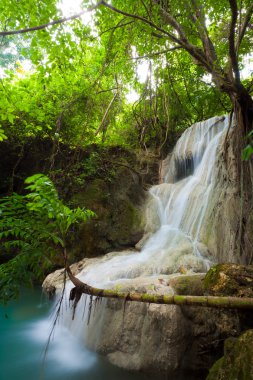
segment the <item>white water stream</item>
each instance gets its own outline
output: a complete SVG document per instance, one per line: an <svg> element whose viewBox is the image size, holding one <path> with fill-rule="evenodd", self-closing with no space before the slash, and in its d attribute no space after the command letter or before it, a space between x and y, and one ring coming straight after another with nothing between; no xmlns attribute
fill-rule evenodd
<svg viewBox="0 0 253 380"><path fill-rule="evenodd" d="M214 175L215 161L217 149L228 126L228 118L217 117L198 123L187 129L178 141L170 159L169 169L164 175L163 183L152 187L149 192L150 198L146 205L147 223L153 231L149 236L140 252L130 251L107 255L85 268L78 276L84 283L101 288L112 288L128 281L139 278L148 278L154 276L179 272L183 267L194 272L204 272L209 268L212 258L208 256L208 250L200 240L201 232L210 198L215 190L214 185L215 180ZM59 323L68 327L75 336L84 338L88 318L84 314L87 297L83 296L77 307L74 320L72 320L72 310L68 306L69 291L74 286L67 282L66 300ZM99 330L94 333L99 339ZM88 312L86 305L86 315Z"/></svg>

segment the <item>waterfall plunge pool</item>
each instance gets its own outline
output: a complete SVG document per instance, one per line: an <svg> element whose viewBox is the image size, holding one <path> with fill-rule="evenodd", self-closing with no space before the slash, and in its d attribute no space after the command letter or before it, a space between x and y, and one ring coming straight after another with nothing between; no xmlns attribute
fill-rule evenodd
<svg viewBox="0 0 253 380"><path fill-rule="evenodd" d="M0 362L1 380L94 380L114 380L118 379L125 380L143 380L148 378L143 374L134 374L120 369L109 364L105 359L94 353L89 351L79 342L72 336L68 330L61 327L57 327L49 346L47 353L45 358L45 350L48 338L53 322L48 316L52 307L52 303L47 300L41 293L40 289L27 290L23 290L19 299L12 302L5 307L1 305L0 310L1 325L0 323L1 344L0 349Z"/></svg>
<svg viewBox="0 0 253 380"><path fill-rule="evenodd" d="M0 355L0 376L1 380L120 380L194 380L201 380L205 378L195 374L179 375L177 374L174 379L171 375L157 373L148 375L143 373L135 373L123 370L114 366L109 363L102 357L86 349L76 338L72 336L68 330L61 327L57 328L50 344L45 358L45 349L53 320L48 317L52 308L52 303L47 300L41 293L40 289L32 289L27 290L23 290L19 299L11 302L6 306L0 306L0 332L1 336Z"/></svg>

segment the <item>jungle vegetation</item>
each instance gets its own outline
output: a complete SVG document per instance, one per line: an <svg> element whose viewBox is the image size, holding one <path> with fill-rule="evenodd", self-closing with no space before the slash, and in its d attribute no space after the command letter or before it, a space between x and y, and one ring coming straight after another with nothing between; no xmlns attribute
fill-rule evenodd
<svg viewBox="0 0 253 380"><path fill-rule="evenodd" d="M82 1L82 11L76 14L63 15L59 0L1 0L0 8L0 145L8 141L16 147L21 155L25 144L35 138L52 142L52 158L60 143L74 149L83 149L95 143L97 147L121 146L131 150L153 150L157 155L175 132L179 134L192 123L229 112L234 114L237 124L232 143L238 159L238 187L246 199L251 198L253 102L252 54L253 38L253 5L251 0L222 0L218 2L198 0L142 0ZM133 101L128 95L133 92L138 95ZM19 203L20 197L16 194L13 199ZM143 79L140 72L145 68ZM1 206L7 203L6 197ZM6 232L1 232L5 238Z"/></svg>

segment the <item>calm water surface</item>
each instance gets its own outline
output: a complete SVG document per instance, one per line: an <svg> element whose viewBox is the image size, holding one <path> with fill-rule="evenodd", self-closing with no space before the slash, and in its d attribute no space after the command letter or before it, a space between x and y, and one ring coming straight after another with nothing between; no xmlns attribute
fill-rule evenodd
<svg viewBox="0 0 253 380"><path fill-rule="evenodd" d="M165 374L157 374L148 375L141 373L134 373L122 370L110 364L102 357L94 353L87 350L83 345L70 335L68 331L58 327L52 339L45 358L45 349L53 321L49 317L52 305L46 298L41 296L40 290L36 289L23 291L19 299L11 303L6 307L0 306L0 335L1 339L0 350L0 379L3 380L168 380L200 380L199 376L185 375L172 377Z"/></svg>
<svg viewBox="0 0 253 380"><path fill-rule="evenodd" d="M23 291L20 299L11 303L6 307L0 306L0 335L1 339L0 350L0 380L7 380L119 380L144 380L154 378L143 374L138 374L125 371L111 365L103 358L94 353L87 350L69 334L67 330L62 330L55 334L49 347L47 354L45 359L45 349L52 322L48 317L52 305L42 296L39 289ZM168 379L165 375L154 376L157 379Z"/></svg>

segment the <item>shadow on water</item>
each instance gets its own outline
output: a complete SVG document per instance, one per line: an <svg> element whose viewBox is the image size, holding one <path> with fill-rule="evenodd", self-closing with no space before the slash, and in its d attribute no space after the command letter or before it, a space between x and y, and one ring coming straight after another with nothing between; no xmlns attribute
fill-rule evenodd
<svg viewBox="0 0 253 380"><path fill-rule="evenodd" d="M0 332L1 336L0 355L0 380L120 380L194 380L202 380L203 378L195 375L185 374L172 376L162 373L158 373L150 375L125 371L112 365L102 357L88 350L70 334L68 330L61 328L57 330L50 344L46 359L43 364L44 351L49 333L52 323L48 317L52 305L48 300L41 296L40 290L35 289L31 290L23 290L21 296L18 300L12 302L6 307L0 306Z"/></svg>

